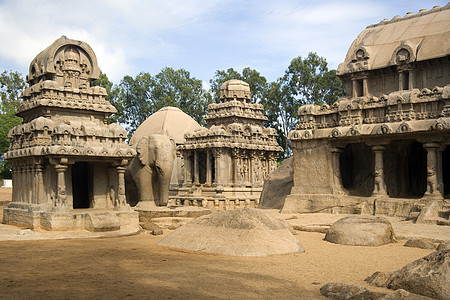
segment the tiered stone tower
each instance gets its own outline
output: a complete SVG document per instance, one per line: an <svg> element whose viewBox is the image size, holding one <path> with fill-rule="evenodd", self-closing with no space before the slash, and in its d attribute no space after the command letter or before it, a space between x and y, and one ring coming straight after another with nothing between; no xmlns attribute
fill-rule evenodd
<svg viewBox="0 0 450 300"><path fill-rule="evenodd" d="M117 110L104 98L108 95L103 87L91 86L92 81L98 78L100 73L95 55L90 46L84 42L72 40L62 36L34 58L30 65L27 81L30 85L22 92L22 101L15 114L23 118L23 124L14 127L8 134L11 141L9 150L4 156L12 163L14 184L12 202L4 211L4 223L54 230L63 230L81 228L92 230L116 230L129 225L138 227L137 213L131 210L126 202L124 180L125 167L136 152L125 143L127 131L117 124L107 124L108 117Z"/></svg>
<svg viewBox="0 0 450 300"><path fill-rule="evenodd" d="M249 85L241 80L231 80L224 83L220 89L220 102L208 105L209 112L205 118L208 128L203 128L185 135L186 142L177 149L182 152L184 159L185 178L183 186L175 199L179 204L214 207L218 210L257 206L265 177L271 171L276 168L277 156L282 149L276 142L276 131L271 128L263 128L263 123L268 119L263 114L263 105L256 103L251 103L251 95Z"/></svg>

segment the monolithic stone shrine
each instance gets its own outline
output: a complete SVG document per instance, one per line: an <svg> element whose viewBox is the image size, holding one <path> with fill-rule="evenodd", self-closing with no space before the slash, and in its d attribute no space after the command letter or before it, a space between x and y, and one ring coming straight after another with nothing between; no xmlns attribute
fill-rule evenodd
<svg viewBox="0 0 450 300"><path fill-rule="evenodd" d="M94 52L88 44L62 36L34 58L30 65L27 81L30 86L22 92L22 100L16 114L24 119L22 124L15 127L8 133L11 140L9 151L4 155L12 164L14 185L13 189L12 202L4 211L4 223L50 230L86 229L93 231L117 230L124 228L138 228L138 214L132 210L126 202L124 176L126 166L136 152L125 143L127 131L117 124L107 124L108 117L117 110L104 98L108 95L103 87L91 86L93 80L98 79L100 72Z"/></svg>
<svg viewBox="0 0 450 300"><path fill-rule="evenodd" d="M263 124L268 118L263 115L263 105L256 103L251 103L251 95L249 85L241 80L231 80L224 83L220 88L220 103L213 103L208 106L209 113L205 118L208 128L204 128L185 134L186 142L176 148L183 154L185 175L183 186L179 189L178 195L172 199L179 205L190 205L208 207L213 207L217 210L222 210L257 206L262 188L263 181L267 174L275 168L278 155L282 149L276 142L276 131L271 128L263 128Z"/></svg>
<svg viewBox="0 0 450 300"><path fill-rule="evenodd" d="M367 27L356 39L351 46L344 62L340 64L337 73L344 85L347 96L341 98L331 106L306 105L299 108L299 123L289 135L294 153L294 186L290 195L286 198L284 212L321 212L382 214L414 218L418 220L448 224L450 187L450 5L429 10L421 10L418 14L409 13L402 17L398 16Z"/></svg>
<svg viewBox="0 0 450 300"><path fill-rule="evenodd" d="M130 140L130 146L135 147L141 138L154 134L163 134L167 135L174 140L177 146L183 145L185 142L184 134L201 128L201 126L191 117L176 107L164 107L159 110L148 117L136 130ZM178 188L182 186L184 182L184 161L180 151L177 150L170 183L170 196L174 196L177 194Z"/></svg>

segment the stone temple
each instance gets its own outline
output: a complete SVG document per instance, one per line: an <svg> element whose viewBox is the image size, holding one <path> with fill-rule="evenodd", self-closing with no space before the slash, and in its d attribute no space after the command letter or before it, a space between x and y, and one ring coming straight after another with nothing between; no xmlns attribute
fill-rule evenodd
<svg viewBox="0 0 450 300"><path fill-rule="evenodd" d="M276 142L276 130L262 127L267 118L263 114L263 105L256 103L251 103L251 95L249 85L241 80L229 80L220 87L220 103L213 103L208 106L208 113L205 118L208 128L202 128L185 134L185 143L178 146L177 150L183 155L184 167L184 183L178 190L178 195L172 198L176 205L188 205L208 207L213 207L217 210L224 210L257 206L261 192L264 179L269 172L275 169L278 156L282 149Z"/></svg>
<svg viewBox="0 0 450 300"><path fill-rule="evenodd" d="M347 96L341 98L331 106L306 105L299 108L299 123L288 137L291 141L294 155L294 186L283 207L284 212L314 212L363 213L393 215L441 224L449 224L450 172L450 5L421 11L417 14L409 13L403 17L398 16L367 27L355 40L351 46L344 62L340 64L337 73L344 85Z"/></svg>
<svg viewBox="0 0 450 300"><path fill-rule="evenodd" d="M94 52L88 44L62 36L35 57L31 63L27 80L29 87L23 91L21 104L15 113L23 119L23 124L16 126L9 132L10 146L5 156L12 164L13 178L14 183L12 201L8 207L4 209L4 223L51 230L85 229L93 231L117 230L127 227L138 228L138 214L132 210L126 202L124 177L125 167L136 152L126 144L127 131L117 124L107 124L108 118L117 110L104 98L108 95L103 87L91 86L93 80L98 79L100 72Z"/></svg>

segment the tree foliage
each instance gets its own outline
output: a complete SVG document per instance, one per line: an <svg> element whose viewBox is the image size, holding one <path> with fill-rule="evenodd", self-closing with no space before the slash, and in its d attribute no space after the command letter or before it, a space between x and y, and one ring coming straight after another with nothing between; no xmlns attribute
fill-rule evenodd
<svg viewBox="0 0 450 300"><path fill-rule="evenodd" d="M232 68L226 70L217 70L214 76L210 81L210 92L212 96L214 102L218 103L220 95L220 86L225 82L232 79L242 80L249 84L250 89L252 94L252 102L258 102L263 98L267 88L267 81L265 77L255 70L248 67L243 69L242 74Z"/></svg>
<svg viewBox="0 0 450 300"><path fill-rule="evenodd" d="M298 121L298 109L301 105L310 104L331 104L344 94L344 90L335 70L328 70L326 59L319 56L311 51L306 58L298 57L293 59L290 64L283 77L279 78L276 82L269 84L265 96L261 102L265 108L265 112L269 119L268 126L275 128L279 134L278 139L279 144L283 147L284 151L282 158L290 156L291 152L287 137L288 133L294 129Z"/></svg>
<svg viewBox="0 0 450 300"><path fill-rule="evenodd" d="M20 94L26 85L25 81L19 73L11 71L5 71L0 74L0 152L0 178L11 178L10 164L3 158L3 154L8 150L9 142L7 135L10 129L17 125L21 124L22 118L15 116L15 110L19 104Z"/></svg>
<svg viewBox="0 0 450 300"><path fill-rule="evenodd" d="M152 77L149 73L140 73L134 78L126 75L115 89L116 97L111 102L118 108L117 121L126 126L130 135L134 132L141 123L149 116L160 109L166 106L172 106L177 107L192 117L201 124L203 124L203 118L207 111L207 106L211 101L211 96L203 89L203 85L201 80L191 77L189 72L183 69L175 70L171 68L164 68L161 72Z"/></svg>

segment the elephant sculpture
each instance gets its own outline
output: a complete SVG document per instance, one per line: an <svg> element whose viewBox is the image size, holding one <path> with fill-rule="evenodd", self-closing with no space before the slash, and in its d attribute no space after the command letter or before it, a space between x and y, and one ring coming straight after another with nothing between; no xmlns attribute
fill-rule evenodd
<svg viewBox="0 0 450 300"><path fill-rule="evenodd" d="M168 202L170 181L175 158L175 141L166 135L156 134L142 137L138 142L136 146L137 155L132 159L125 174L127 199L130 204L139 207L166 206Z"/></svg>

